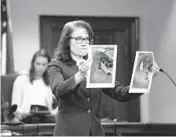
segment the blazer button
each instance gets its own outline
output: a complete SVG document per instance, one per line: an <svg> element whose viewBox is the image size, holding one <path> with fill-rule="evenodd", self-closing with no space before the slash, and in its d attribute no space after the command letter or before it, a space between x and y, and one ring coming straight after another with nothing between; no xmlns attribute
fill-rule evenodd
<svg viewBox="0 0 176 137"><path fill-rule="evenodd" d="M91 110L88 110L88 113L91 113Z"/></svg>
<svg viewBox="0 0 176 137"><path fill-rule="evenodd" d="M86 98L88 99L86 100L90 102L90 98Z"/></svg>

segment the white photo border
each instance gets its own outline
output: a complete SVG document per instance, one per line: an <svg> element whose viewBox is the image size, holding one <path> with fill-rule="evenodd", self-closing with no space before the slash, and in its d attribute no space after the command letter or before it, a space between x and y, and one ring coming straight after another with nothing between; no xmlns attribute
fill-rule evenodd
<svg viewBox="0 0 176 137"><path fill-rule="evenodd" d="M130 83L129 93L149 93L151 88L152 81L153 77L149 78L151 79L149 82L147 90L146 88L132 88L133 84L134 78L135 73L138 60L138 58L139 54L143 53L144 54L152 54L153 59L153 63L155 61L154 57L154 53L151 51L136 51L136 54L134 63L132 75Z"/></svg>
<svg viewBox="0 0 176 137"><path fill-rule="evenodd" d="M86 88L114 88L115 86L116 70L116 66L117 62L116 64L117 59L117 55L118 45L105 45L101 44L103 45L90 45L88 49L88 56L89 60L90 58L94 58L92 56L92 48L110 48L108 47L114 48L114 52L113 65L112 78L112 82L110 83L90 83L90 78L91 70L88 71L87 80Z"/></svg>

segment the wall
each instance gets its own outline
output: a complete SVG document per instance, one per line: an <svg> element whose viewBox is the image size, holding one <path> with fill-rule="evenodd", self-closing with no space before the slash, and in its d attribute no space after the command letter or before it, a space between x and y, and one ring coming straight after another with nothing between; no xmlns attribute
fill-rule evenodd
<svg viewBox="0 0 176 137"><path fill-rule="evenodd" d="M127 0L73 0L75 1L67 0L11 0L10 2L11 10L13 33L14 52L15 70L25 69L29 68L30 59L35 51L39 49L39 15L60 15L105 16L140 16L140 50L150 50L154 52L157 63L172 76L172 78L176 80L176 64L172 59L176 58L176 53L175 55L176 47L173 45L176 45L176 25L176 1L172 0ZM176 89L173 85L164 74L159 74L154 80L152 85L152 89L150 93L146 94L141 97L141 110L142 118L141 116L143 122L176 122L176 111L175 107L176 103Z"/></svg>

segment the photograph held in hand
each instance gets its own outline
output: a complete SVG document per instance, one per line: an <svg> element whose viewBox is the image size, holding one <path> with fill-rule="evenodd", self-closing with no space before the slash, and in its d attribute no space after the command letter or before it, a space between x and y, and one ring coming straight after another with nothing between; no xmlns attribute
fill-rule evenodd
<svg viewBox="0 0 176 137"><path fill-rule="evenodd" d="M153 52L143 51L137 51L136 54L135 60L133 68L133 72L131 80L129 93L145 93L150 91L152 82L153 75L152 68L155 61L154 62L154 57Z"/></svg>
<svg viewBox="0 0 176 137"><path fill-rule="evenodd" d="M88 58L91 58L92 60L92 65L89 71L88 70L87 83L87 88L111 88L115 87L115 80L116 68L117 50L117 45L91 45L89 48Z"/></svg>

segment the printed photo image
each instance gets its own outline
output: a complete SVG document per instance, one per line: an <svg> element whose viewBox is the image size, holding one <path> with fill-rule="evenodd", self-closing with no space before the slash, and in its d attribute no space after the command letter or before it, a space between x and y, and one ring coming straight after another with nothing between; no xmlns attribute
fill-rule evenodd
<svg viewBox="0 0 176 137"><path fill-rule="evenodd" d="M115 86L115 79L116 67L117 49L117 45L91 45L89 48L88 58L92 58L93 62L90 71L88 72L87 81L87 88L111 88Z"/></svg>
<svg viewBox="0 0 176 137"><path fill-rule="evenodd" d="M130 84L130 88L129 92L132 93L145 93L150 91L152 80L152 73L151 69L153 65L154 61L154 57L153 52L147 52L141 51L137 51L136 54L135 61L134 63L132 76Z"/></svg>

